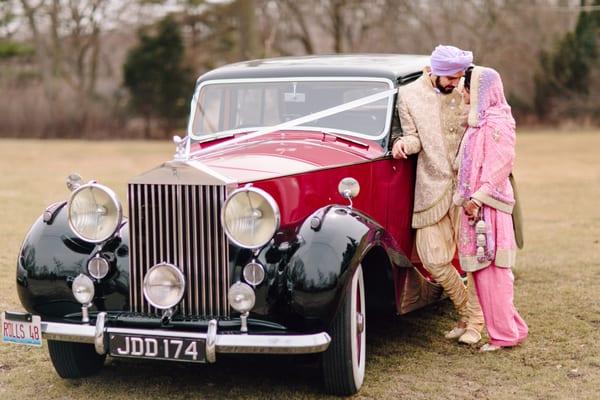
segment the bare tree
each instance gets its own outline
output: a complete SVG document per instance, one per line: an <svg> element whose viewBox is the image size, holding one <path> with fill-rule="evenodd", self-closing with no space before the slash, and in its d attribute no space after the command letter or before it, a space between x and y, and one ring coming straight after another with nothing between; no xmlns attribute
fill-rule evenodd
<svg viewBox="0 0 600 400"><path fill-rule="evenodd" d="M0 39L4 39L9 38L15 33L19 26L19 21L14 11L15 7L15 0L0 0Z"/></svg>
<svg viewBox="0 0 600 400"><path fill-rule="evenodd" d="M45 95L54 116L62 116L60 93L63 82L76 94L78 112L74 121L76 130L86 131L91 103L95 101L101 48L102 44L101 35L104 24L108 24L111 16L117 15L121 11L105 0L20 0L21 6L36 48L36 59L40 69Z"/></svg>
<svg viewBox="0 0 600 400"><path fill-rule="evenodd" d="M258 42L258 38L256 26L256 20L255 5L253 0L237 0L236 8L238 12L238 26L240 46L240 54L242 59L252 59L259 56Z"/></svg>
<svg viewBox="0 0 600 400"><path fill-rule="evenodd" d="M280 54L286 55L290 55L290 50L287 49L286 42L295 42L301 45L300 52L306 54L315 54L315 47L309 25L308 16L311 14L309 10L311 5L309 2L298 2L294 0L282 0L275 4L278 9L277 17L270 22L276 24L277 28L278 38L275 45ZM288 21L288 24L283 24L279 21Z"/></svg>

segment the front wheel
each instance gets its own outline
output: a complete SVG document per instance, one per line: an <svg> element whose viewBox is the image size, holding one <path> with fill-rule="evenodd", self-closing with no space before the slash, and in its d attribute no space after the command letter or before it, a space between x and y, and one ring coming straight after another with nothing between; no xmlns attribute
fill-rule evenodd
<svg viewBox="0 0 600 400"><path fill-rule="evenodd" d="M366 327L365 298L362 268L360 265L354 273L350 287L345 296L343 304L333 320L330 331L331 343L329 347L322 357L324 382L326 390L331 394L348 396L357 393L363 382L365 373Z"/></svg>
<svg viewBox="0 0 600 400"><path fill-rule="evenodd" d="M95 350L94 345L83 343L77 343L60 341L48 340L48 347L51 360L56 371L61 378L71 379L80 378L92 375L97 372L103 367L106 355L99 355Z"/></svg>

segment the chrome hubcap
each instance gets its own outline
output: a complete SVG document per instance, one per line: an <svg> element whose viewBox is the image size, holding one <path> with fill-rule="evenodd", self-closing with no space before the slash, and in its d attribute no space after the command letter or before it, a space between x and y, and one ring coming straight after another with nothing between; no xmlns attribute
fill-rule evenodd
<svg viewBox="0 0 600 400"><path fill-rule="evenodd" d="M364 330L364 317L362 313L358 312L357 312L356 316L357 332L359 334L361 334Z"/></svg>

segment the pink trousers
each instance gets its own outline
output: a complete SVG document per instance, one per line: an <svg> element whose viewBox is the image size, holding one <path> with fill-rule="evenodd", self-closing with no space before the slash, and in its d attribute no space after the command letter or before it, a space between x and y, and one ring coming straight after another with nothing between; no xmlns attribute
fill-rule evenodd
<svg viewBox="0 0 600 400"><path fill-rule="evenodd" d="M478 297L483 313L488 334L490 338L490 344L501 346L514 346L519 344L527 338L528 332L528 327L514 306L513 301L514 276L510 268L504 268L496 267L493 262L489 267L473 272L473 276Z"/></svg>

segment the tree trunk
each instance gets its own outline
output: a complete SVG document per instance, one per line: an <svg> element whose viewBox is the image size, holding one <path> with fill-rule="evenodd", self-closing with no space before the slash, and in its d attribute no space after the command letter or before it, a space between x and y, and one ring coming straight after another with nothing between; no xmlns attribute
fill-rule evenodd
<svg viewBox="0 0 600 400"><path fill-rule="evenodd" d="M237 0L237 4L239 24L240 52L241 59L253 59L259 57L258 44L258 39L256 27L256 19L253 0Z"/></svg>

